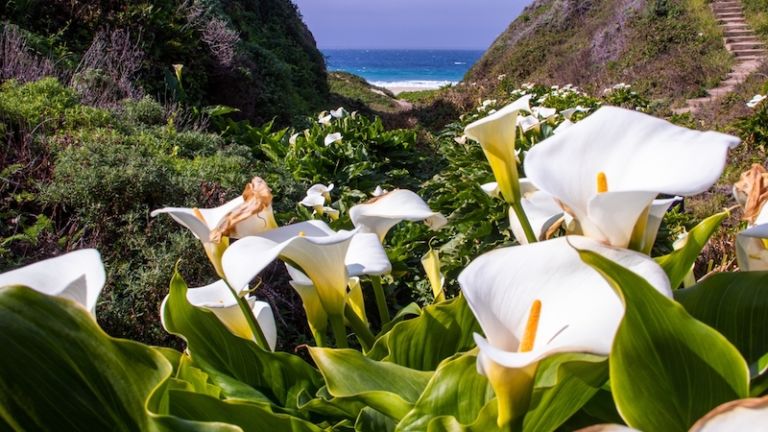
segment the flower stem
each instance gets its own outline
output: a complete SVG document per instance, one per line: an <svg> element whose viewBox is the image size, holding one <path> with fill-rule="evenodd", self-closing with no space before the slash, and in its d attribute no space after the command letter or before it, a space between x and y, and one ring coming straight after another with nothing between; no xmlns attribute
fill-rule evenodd
<svg viewBox="0 0 768 432"><path fill-rule="evenodd" d="M380 276L371 276L370 278L372 283L376 302L379 315L382 327L391 321L391 319L386 301L386 297L382 285Z"/></svg>
<svg viewBox="0 0 768 432"><path fill-rule="evenodd" d="M534 233L526 214L525 213L519 200L509 204L515 213L522 227L526 237L528 243L533 243L537 242L537 238Z"/></svg>
<svg viewBox="0 0 768 432"><path fill-rule="evenodd" d="M375 341L375 337L367 325L355 312L348 304L344 311L344 315L349 325L354 331L361 345L365 351L368 351L373 345Z"/></svg>
<svg viewBox="0 0 768 432"><path fill-rule="evenodd" d="M244 315L249 327L256 339L256 343L262 348L268 351L271 351L269 344L260 326L257 321L249 304L244 298L239 296L232 286L225 279L225 282L230 291L235 298L241 310Z"/></svg>
<svg viewBox="0 0 768 432"><path fill-rule="evenodd" d="M333 332L337 348L348 348L346 329L344 323L344 315L330 315L329 318L330 322Z"/></svg>

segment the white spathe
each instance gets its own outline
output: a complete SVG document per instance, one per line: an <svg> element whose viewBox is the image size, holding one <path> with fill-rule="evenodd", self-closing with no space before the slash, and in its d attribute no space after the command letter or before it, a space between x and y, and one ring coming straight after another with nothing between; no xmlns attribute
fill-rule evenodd
<svg viewBox="0 0 768 432"><path fill-rule="evenodd" d="M765 242L768 238L768 206L763 206L753 225L747 229L737 234L736 243L737 262L741 271L764 271L768 270L768 249Z"/></svg>
<svg viewBox="0 0 768 432"><path fill-rule="evenodd" d="M342 140L342 134L338 132L327 135L324 139L324 145L327 147L334 143Z"/></svg>
<svg viewBox="0 0 768 432"><path fill-rule="evenodd" d="M354 206L350 209L349 214L354 226L363 232L376 233L382 242L388 231L395 225L403 220L412 221L424 221L432 230L438 230L446 224L447 220L441 213L432 211L426 203L414 192L404 189L397 189L374 198L368 202Z"/></svg>
<svg viewBox="0 0 768 432"><path fill-rule="evenodd" d="M208 209L202 208L197 209L178 207L168 207L151 211L152 217L165 213L170 215L174 220L191 231L199 239L205 243L210 241L211 232L216 229L228 214L245 203L242 195L218 207ZM260 212L236 224L234 232L230 236L234 238L239 238L260 233L272 229L275 225L272 207L271 205ZM202 221L196 214L196 210L204 219Z"/></svg>
<svg viewBox="0 0 768 432"><path fill-rule="evenodd" d="M466 136L480 143L502 193L507 202L514 202L519 196L517 162L515 147L518 128L518 119L520 112L530 112L530 94L519 99L488 116L469 124L464 131Z"/></svg>
<svg viewBox="0 0 768 432"><path fill-rule="evenodd" d="M187 299L191 305L211 310L223 324L234 334L242 338L255 341L257 340L231 291L222 279L211 284L201 287L187 289ZM246 299L252 312L268 343L270 350L274 351L277 339L276 325L272 309L268 303L261 301L257 301L252 296ZM166 296L161 307L161 315L163 326L165 327L164 319L168 296Z"/></svg>
<svg viewBox="0 0 768 432"><path fill-rule="evenodd" d="M66 298L77 302L94 315L96 303L99 295L104 286L106 278L104 267L99 252L94 249L83 249L41 261L13 270L0 274L0 287L16 285L26 286L34 290L48 295Z"/></svg>
<svg viewBox="0 0 768 432"><path fill-rule="evenodd" d="M315 287L324 309L330 315L339 315L343 313L346 296L346 290L349 277L360 274L380 274L387 273L392 269L385 252L375 236L362 236L356 231L345 231L335 232L325 224L319 221L308 221L283 227L255 236L251 236L234 243L224 254L222 260L223 271L228 281L235 287L245 287L257 274L278 257L298 266L303 273L307 275Z"/></svg>
<svg viewBox="0 0 768 432"><path fill-rule="evenodd" d="M726 403L716 408L702 418L691 427L690 432L732 432L737 431L744 432L753 431L757 432L766 430L768 426L768 395L761 398L753 398L737 400Z"/></svg>
<svg viewBox="0 0 768 432"><path fill-rule="evenodd" d="M624 307L619 297L601 275L580 259L577 249L593 251L640 275L662 294L671 298L670 282L661 267L646 255L624 249L609 247L583 236L568 236L534 244L499 249L485 254L474 260L458 277L462 291L486 336L475 335L479 349L478 366L482 373L493 363L506 368L524 368L552 354L562 352L586 352L601 355L609 354L613 339L624 312ZM517 352L526 328L530 307L536 299L541 301L541 312L533 348L530 352Z"/></svg>
<svg viewBox="0 0 768 432"><path fill-rule="evenodd" d="M556 198L580 223L584 235L615 246L627 247L635 225L659 193L684 196L694 195L705 191L717 181L724 167L728 150L740 142L739 138L716 132L700 132L676 126L666 121L637 112L614 107L604 107L585 119L533 147L528 153L525 162L525 173L542 190ZM598 193L597 178L599 173L606 174L608 192Z"/></svg>

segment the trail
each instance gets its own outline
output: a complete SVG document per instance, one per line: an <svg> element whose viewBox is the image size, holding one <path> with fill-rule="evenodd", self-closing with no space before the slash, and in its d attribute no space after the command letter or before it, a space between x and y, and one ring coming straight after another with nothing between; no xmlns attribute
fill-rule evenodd
<svg viewBox="0 0 768 432"><path fill-rule="evenodd" d="M716 87L707 91L708 95L704 97L687 100L685 107L674 110L676 114L689 113L696 113L705 105L713 102L734 91L736 86L744 82L749 75L758 69L762 62L766 60L768 52L765 45L748 25L743 14L742 4L740 0L714 1L711 6L719 23L725 34L725 45L728 51L734 55L736 60L726 79Z"/></svg>

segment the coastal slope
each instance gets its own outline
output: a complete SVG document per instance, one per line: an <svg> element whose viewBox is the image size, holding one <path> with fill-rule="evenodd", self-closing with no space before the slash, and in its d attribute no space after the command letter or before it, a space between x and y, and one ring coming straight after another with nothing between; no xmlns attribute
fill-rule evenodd
<svg viewBox="0 0 768 432"><path fill-rule="evenodd" d="M728 71L732 60L722 41L722 33L706 0L535 0L496 40L482 58L467 74L464 82L483 93L514 86L526 81L554 84L571 83L595 92L619 82L631 83L638 90L657 98L673 101L697 96L718 83Z"/></svg>

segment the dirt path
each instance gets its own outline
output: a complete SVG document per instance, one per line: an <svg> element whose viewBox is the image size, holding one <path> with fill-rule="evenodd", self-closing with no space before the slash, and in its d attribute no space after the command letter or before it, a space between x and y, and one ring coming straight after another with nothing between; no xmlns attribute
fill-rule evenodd
<svg viewBox="0 0 768 432"><path fill-rule="evenodd" d="M735 56L736 60L726 79L716 87L707 91L709 96L687 100L685 107L673 110L676 114L695 113L704 105L715 101L734 90L737 85L741 83L766 60L768 52L765 45L757 36L748 25L743 14L742 4L740 0L729 0L721 1L714 1L711 6L717 18L719 24L724 30L726 48Z"/></svg>

